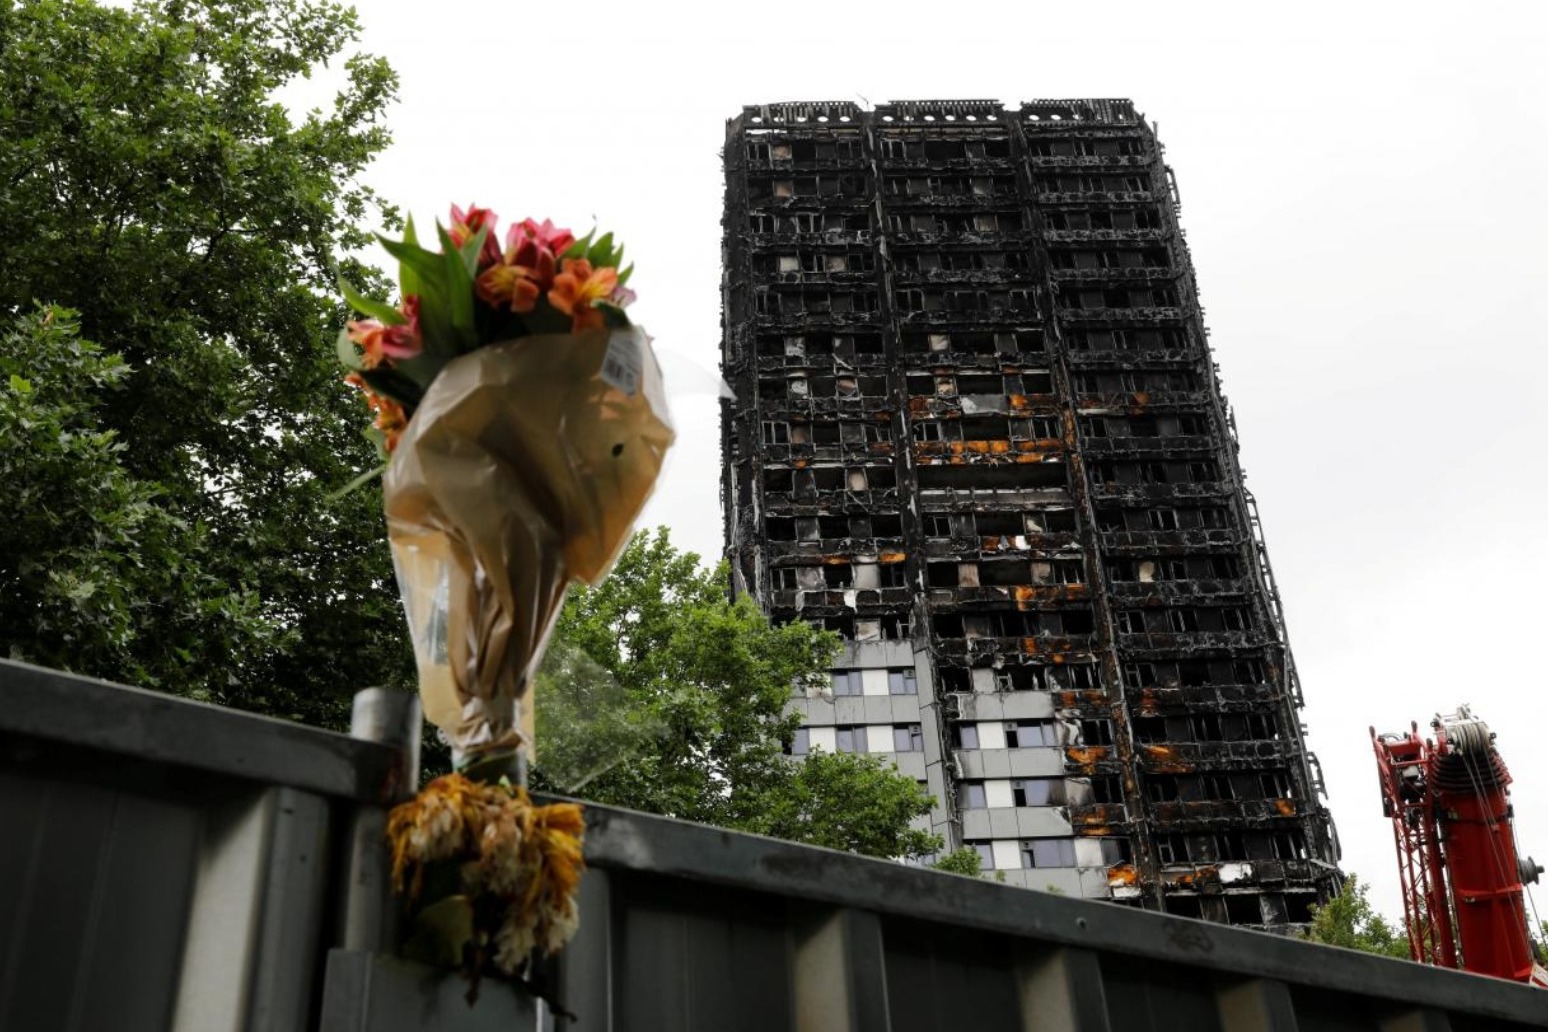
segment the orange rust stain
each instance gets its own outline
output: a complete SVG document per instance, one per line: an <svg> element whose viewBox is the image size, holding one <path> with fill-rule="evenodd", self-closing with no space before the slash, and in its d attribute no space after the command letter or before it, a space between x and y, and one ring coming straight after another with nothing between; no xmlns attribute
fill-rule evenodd
<svg viewBox="0 0 1548 1032"><path fill-rule="evenodd" d="M981 539L981 550L989 551L1000 549L1001 536L991 535L985 536Z"/></svg>
<svg viewBox="0 0 1548 1032"><path fill-rule="evenodd" d="M1136 885L1138 881L1137 869L1131 864L1117 864L1108 869L1109 887Z"/></svg>
<svg viewBox="0 0 1548 1032"><path fill-rule="evenodd" d="M793 466L796 468L804 468L808 466L810 462L810 460L803 458L793 459Z"/></svg>
<svg viewBox="0 0 1548 1032"><path fill-rule="evenodd" d="M1009 407L1013 409L1026 409L1029 405L1029 401L1027 396L1022 394L1012 394L1007 397Z"/></svg>
<svg viewBox="0 0 1548 1032"><path fill-rule="evenodd" d="M1093 768L1097 763L1110 758L1110 748L1106 746L1073 746L1065 748L1065 752L1067 761L1085 768Z"/></svg>
<svg viewBox="0 0 1548 1032"><path fill-rule="evenodd" d="M918 455L936 455L943 454L947 448L945 442L917 442L915 445L915 453Z"/></svg>
<svg viewBox="0 0 1548 1032"><path fill-rule="evenodd" d="M909 410L911 414L928 413L929 405L929 399L925 397L911 397L909 400Z"/></svg>
<svg viewBox="0 0 1548 1032"><path fill-rule="evenodd" d="M1278 798L1273 801L1276 811L1282 816L1290 817L1295 815L1296 809L1294 802L1290 799L1286 798Z"/></svg>
<svg viewBox="0 0 1548 1032"><path fill-rule="evenodd" d="M1149 392L1141 391L1133 394L1133 400L1135 405L1142 408L1148 405L1150 400L1150 396Z"/></svg>
<svg viewBox="0 0 1548 1032"><path fill-rule="evenodd" d="M1030 637L1022 639L1021 647L1023 652L1029 655L1036 655L1042 651L1041 645L1036 638Z"/></svg>
<svg viewBox="0 0 1548 1032"><path fill-rule="evenodd" d="M1136 710L1139 715L1150 716L1155 715L1157 711L1157 703L1154 688L1145 688L1140 694Z"/></svg>
<svg viewBox="0 0 1548 1032"><path fill-rule="evenodd" d="M1079 697L1079 693L1074 691L1067 690L1059 692L1059 703L1058 708L1070 709L1078 705Z"/></svg>
<svg viewBox="0 0 1548 1032"><path fill-rule="evenodd" d="M894 454L895 449L893 444L889 442L872 442L869 447L869 451L873 454L888 455Z"/></svg>
<svg viewBox="0 0 1548 1032"><path fill-rule="evenodd" d="M1107 825L1093 825L1089 826L1085 826L1078 830L1077 834L1087 837L1100 837L1110 835L1112 831L1111 827Z"/></svg>
<svg viewBox="0 0 1548 1032"><path fill-rule="evenodd" d="M852 562L848 557L842 556L823 556L821 562L825 565L848 565Z"/></svg>
<svg viewBox="0 0 1548 1032"><path fill-rule="evenodd" d="M882 552L879 556L879 562L884 564L905 562L906 557L906 553L899 551L892 551L890 552Z"/></svg>
<svg viewBox="0 0 1548 1032"><path fill-rule="evenodd" d="M1189 765L1176 758L1175 752L1171 747L1164 745L1142 745L1141 750L1149 760L1151 769L1156 772L1165 773L1185 773L1191 769Z"/></svg>

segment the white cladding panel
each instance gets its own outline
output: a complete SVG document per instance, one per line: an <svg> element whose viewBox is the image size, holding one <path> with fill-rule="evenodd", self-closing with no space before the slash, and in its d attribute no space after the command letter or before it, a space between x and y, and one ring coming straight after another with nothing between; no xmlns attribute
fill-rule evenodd
<svg viewBox="0 0 1548 1032"><path fill-rule="evenodd" d="M1019 842L1015 840L996 840L991 843L995 869L1014 870L1022 867L1022 859Z"/></svg>
<svg viewBox="0 0 1548 1032"><path fill-rule="evenodd" d="M809 748L813 751L820 749L826 753L833 754L836 750L836 728L830 727L809 727Z"/></svg>
<svg viewBox="0 0 1548 1032"><path fill-rule="evenodd" d="M868 752L875 753L889 753L895 750L892 725L870 725L866 727L868 746Z"/></svg>
<svg viewBox="0 0 1548 1032"><path fill-rule="evenodd" d="M863 694L869 696L885 696L889 694L888 670L883 669L866 669L861 672Z"/></svg>
<svg viewBox="0 0 1548 1032"><path fill-rule="evenodd" d="M978 745L981 750L998 749L1007 749L1007 744L1004 725L998 722L984 722L976 725L979 739Z"/></svg>
<svg viewBox="0 0 1548 1032"><path fill-rule="evenodd" d="M991 809L1009 807L1014 806L1011 784L1010 780L985 780L984 785L986 806Z"/></svg>

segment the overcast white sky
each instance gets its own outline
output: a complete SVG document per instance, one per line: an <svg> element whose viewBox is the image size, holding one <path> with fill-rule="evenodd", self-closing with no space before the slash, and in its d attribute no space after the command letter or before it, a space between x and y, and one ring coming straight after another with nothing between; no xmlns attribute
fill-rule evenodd
<svg viewBox="0 0 1548 1032"><path fill-rule="evenodd" d="M388 56L403 80L391 123L397 141L367 179L423 221L457 200L586 228L594 218L623 239L637 262L635 318L656 335L674 380L680 443L645 520L670 524L678 543L712 558L720 554L717 406L712 392L719 340L720 153L725 119L752 102L827 99L1130 97L1158 127L1177 178L1215 355L1236 413L1249 485L1259 499L1305 690L1311 745L1324 764L1347 869L1373 881L1379 909L1400 912L1391 835L1379 807L1367 727L1394 731L1465 702L1491 722L1514 776L1518 832L1525 851L1548 861L1548 663L1540 650L1548 621L1547 417L1538 397L1547 381L1548 115L1544 114L1548 4L1518 3L1080 4L764 3L743 5L517 4L487 0L357 0L369 50Z"/></svg>

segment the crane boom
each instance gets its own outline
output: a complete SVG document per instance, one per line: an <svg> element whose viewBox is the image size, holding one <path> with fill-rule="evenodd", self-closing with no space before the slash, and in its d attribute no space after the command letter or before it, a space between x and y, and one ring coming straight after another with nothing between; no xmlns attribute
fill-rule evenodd
<svg viewBox="0 0 1548 1032"><path fill-rule="evenodd" d="M1385 815L1392 820L1411 956L1421 962L1548 987L1548 972L1534 962L1524 903L1524 882L1536 881L1541 868L1528 858L1519 860L1513 833L1508 788L1511 778L1486 724L1463 707L1453 714L1437 716L1431 723L1434 741L1421 737L1416 723L1407 734L1379 734L1371 728Z"/></svg>

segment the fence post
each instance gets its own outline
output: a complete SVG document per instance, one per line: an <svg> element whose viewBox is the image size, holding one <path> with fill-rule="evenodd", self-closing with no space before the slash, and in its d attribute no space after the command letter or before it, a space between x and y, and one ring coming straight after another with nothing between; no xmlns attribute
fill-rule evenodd
<svg viewBox="0 0 1548 1032"><path fill-rule="evenodd" d="M418 789L421 730L421 711L417 693L372 686L357 693L353 701L350 732L353 737L394 747L399 753L398 775L390 797L375 805L357 807L349 830L347 880L344 893L343 948L388 953L395 947L397 910L391 894L391 867L385 836L388 806Z"/></svg>

